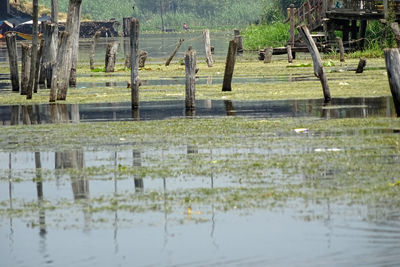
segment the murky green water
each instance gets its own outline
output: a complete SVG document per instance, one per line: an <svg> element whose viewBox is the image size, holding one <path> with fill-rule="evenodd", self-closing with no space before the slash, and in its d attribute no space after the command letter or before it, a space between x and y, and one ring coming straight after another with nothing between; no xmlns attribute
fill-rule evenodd
<svg viewBox="0 0 400 267"><path fill-rule="evenodd" d="M330 105L324 105L323 100L241 101L201 100L196 102L196 111L191 114L185 113L184 101L141 102L139 113L132 113L129 103L69 105L0 106L0 266L213 266L217 265L250 266L395 266L400 265L400 177L400 126L390 97L334 99ZM151 51L158 59L166 57L175 46L178 35L149 35L141 43L143 49ZM271 83L288 82L289 77L236 77L237 82ZM217 56L226 56L226 42L231 36L220 34L221 44L215 44ZM183 79L149 80L147 85L182 85ZM199 51L203 49L201 35L188 35L186 39ZM106 43L112 40L101 40L96 58L102 61ZM221 83L220 78L199 77L198 83ZM105 83L78 83L77 88L104 86ZM87 57L90 42L83 41L81 58ZM120 82L105 86L124 86ZM123 57L124 44L119 55ZM0 62L4 53L0 50Z"/></svg>

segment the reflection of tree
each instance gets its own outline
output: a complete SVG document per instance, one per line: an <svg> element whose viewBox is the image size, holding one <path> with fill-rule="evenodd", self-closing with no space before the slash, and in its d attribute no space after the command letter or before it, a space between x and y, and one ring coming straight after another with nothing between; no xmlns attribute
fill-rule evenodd
<svg viewBox="0 0 400 267"><path fill-rule="evenodd" d="M52 104L50 105L50 109L51 121L54 123L66 123L70 121L67 105L65 104Z"/></svg>
<svg viewBox="0 0 400 267"><path fill-rule="evenodd" d="M138 150L134 149L133 152L133 166L136 167L141 167L142 165L141 152ZM142 192L144 187L143 180L141 176L141 174L139 174L135 176L138 178L135 178L134 176L135 191L138 192Z"/></svg>
<svg viewBox="0 0 400 267"><path fill-rule="evenodd" d="M235 110L233 104L231 100L224 100L224 103L226 111L227 116L234 116L235 114Z"/></svg>

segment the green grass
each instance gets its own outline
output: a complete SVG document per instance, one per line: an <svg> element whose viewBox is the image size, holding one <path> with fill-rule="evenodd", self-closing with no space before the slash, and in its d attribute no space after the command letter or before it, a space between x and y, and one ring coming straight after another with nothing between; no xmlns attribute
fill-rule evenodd
<svg viewBox="0 0 400 267"><path fill-rule="evenodd" d="M244 45L246 49L252 50L256 50L261 49L267 47L278 47L285 46L287 41L289 40L289 25L278 22L277 23L266 25L252 25L246 28L242 33L244 40Z"/></svg>

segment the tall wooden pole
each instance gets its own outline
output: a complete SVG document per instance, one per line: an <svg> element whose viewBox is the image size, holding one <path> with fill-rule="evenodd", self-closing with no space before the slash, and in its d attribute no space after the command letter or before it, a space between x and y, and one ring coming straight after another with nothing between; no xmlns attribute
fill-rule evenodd
<svg viewBox="0 0 400 267"><path fill-rule="evenodd" d="M70 35L70 44L72 49L71 52L71 71L69 79L69 86L76 86L76 81L77 77L76 72L78 59L79 41L80 28L81 12L81 6L82 0L70 0L69 13L73 16L69 17L72 19L67 19L67 23L66 28Z"/></svg>
<svg viewBox="0 0 400 267"><path fill-rule="evenodd" d="M31 54L31 45L23 43L21 43L22 56L21 57L22 64L21 71L21 90L20 94L23 95L27 95L28 86L30 74Z"/></svg>
<svg viewBox="0 0 400 267"><path fill-rule="evenodd" d="M38 52L38 0L33 0L32 4L33 6L33 30L32 47L30 71L29 80L27 90L27 99L32 99L32 97L34 85L36 73L36 63L38 55L37 50Z"/></svg>
<svg viewBox="0 0 400 267"><path fill-rule="evenodd" d="M196 51L189 49L185 54L185 65L186 81L185 86L186 84L186 91L185 104L186 110L194 110L195 108L195 84L196 62Z"/></svg>
<svg viewBox="0 0 400 267"><path fill-rule="evenodd" d="M180 47L184 41L184 40L185 39L181 38L176 46L175 50L173 52L168 59L165 64L165 66L169 66L170 63L176 54Z"/></svg>
<svg viewBox="0 0 400 267"><path fill-rule="evenodd" d="M17 46L16 37L16 33L14 32L8 32L6 35L6 40L9 58L10 74L11 81L12 85L12 91L15 92L19 92L19 84L18 63Z"/></svg>
<svg viewBox="0 0 400 267"><path fill-rule="evenodd" d="M223 83L222 91L232 91L232 87L231 85L234 69L235 61L236 59L237 43L235 40L231 40L229 44L229 45L226 62L224 78Z"/></svg>
<svg viewBox="0 0 400 267"><path fill-rule="evenodd" d="M400 117L400 54L398 49L385 49L384 52L385 56L385 60L388 77L390 88L392 95L396 111L398 117Z"/></svg>
<svg viewBox="0 0 400 267"><path fill-rule="evenodd" d="M318 50L313 39L312 38L308 29L306 25L302 25L297 28L303 39L305 41L309 51L313 60L314 70L314 75L319 78L323 88L323 92L325 100L325 102L329 102L331 100L330 91L327 80L326 75L324 71L322 61Z"/></svg>
<svg viewBox="0 0 400 267"><path fill-rule="evenodd" d="M139 20L135 18L132 18L130 24L130 38L131 70L131 101L132 109L137 109L139 106L139 87L138 66L138 61L139 55L138 57L139 43Z"/></svg>
<svg viewBox="0 0 400 267"><path fill-rule="evenodd" d="M59 9L58 4L58 0L51 0L51 22L54 23L58 24L58 15Z"/></svg>
<svg viewBox="0 0 400 267"><path fill-rule="evenodd" d="M205 29L203 32L203 35L205 44L205 48L206 56L208 67L212 67L214 61L212 55L210 41L210 33L209 29ZM236 54L236 51L235 52Z"/></svg>
<svg viewBox="0 0 400 267"><path fill-rule="evenodd" d="M340 55L340 62L344 62L345 61L344 54L344 48L342 39L340 37L336 37L337 42L338 44Z"/></svg>

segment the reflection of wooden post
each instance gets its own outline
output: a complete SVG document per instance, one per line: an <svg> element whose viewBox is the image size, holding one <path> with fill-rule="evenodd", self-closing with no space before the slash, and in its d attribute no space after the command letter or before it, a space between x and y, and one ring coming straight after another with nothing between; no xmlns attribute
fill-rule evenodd
<svg viewBox="0 0 400 267"><path fill-rule="evenodd" d="M106 53L105 62L105 72L114 72L114 70L116 59L116 55L119 45L119 43L118 42L115 42L108 44Z"/></svg>
<svg viewBox="0 0 400 267"><path fill-rule="evenodd" d="M212 67L214 62L213 59L211 51L210 38L210 31L207 29L206 28L203 32L204 42L205 40L205 46L206 56L208 67Z"/></svg>
<svg viewBox="0 0 400 267"><path fill-rule="evenodd" d="M324 71L321 58L318 50L313 39L312 38L307 27L304 25L298 26L298 30L304 40L313 59L314 71L315 76L319 78L323 88L323 92L326 103L327 102L331 100L330 92L325 72Z"/></svg>
<svg viewBox="0 0 400 267"><path fill-rule="evenodd" d="M345 61L344 54L344 48L342 39L340 37L336 37L337 42L338 44L340 56L340 62L344 62Z"/></svg>
<svg viewBox="0 0 400 267"><path fill-rule="evenodd" d="M186 110L194 110L195 108L195 84L196 62L196 51L192 50L188 50L185 54L185 63L186 81L185 86L186 84L186 91L185 104Z"/></svg>
<svg viewBox="0 0 400 267"><path fill-rule="evenodd" d="M139 20L135 18L132 18L130 22L130 38L131 70L131 101L132 109L137 109L139 106L139 88L138 65L138 57L139 35Z"/></svg>
<svg viewBox="0 0 400 267"><path fill-rule="evenodd" d="M286 49L287 47L288 62L288 63L292 63L293 61L293 57L291 47L291 45L287 45Z"/></svg>
<svg viewBox="0 0 400 267"><path fill-rule="evenodd" d="M101 33L101 31L96 31L96 32L93 37L92 40L91 48L90 59L90 69L93 70L94 68L94 59L96 44L99 37Z"/></svg>
<svg viewBox="0 0 400 267"><path fill-rule="evenodd" d="M6 35L6 40L9 58L10 74L11 81L12 85L12 91L15 92L19 92L19 84L18 63L17 48L16 37L16 33L12 32L7 32Z"/></svg>
<svg viewBox="0 0 400 267"><path fill-rule="evenodd" d="M357 68L356 73L363 73L364 69L366 65L366 59L362 58L361 57Z"/></svg>
<svg viewBox="0 0 400 267"><path fill-rule="evenodd" d="M232 91L232 87L231 85L234 69L235 62L236 58L237 44L235 40L231 40L229 44L229 45L226 62L224 78L223 83L222 91Z"/></svg>
<svg viewBox="0 0 400 267"><path fill-rule="evenodd" d="M273 52L273 48L271 47L265 49L265 54L264 63L271 63L272 56Z"/></svg>
<svg viewBox="0 0 400 267"><path fill-rule="evenodd" d="M390 25L393 32L395 36L396 42L398 47L400 48L400 30L397 22L392 22Z"/></svg>
<svg viewBox="0 0 400 267"><path fill-rule="evenodd" d="M165 64L165 66L169 66L170 63L176 54L180 47L184 41L184 40L185 39L181 38L176 46L175 50L173 52L168 59Z"/></svg>
<svg viewBox="0 0 400 267"><path fill-rule="evenodd" d="M26 95L27 93L28 86L31 60L31 45L25 44L26 43L21 43L22 52L22 56L21 61L22 61L21 78L21 95Z"/></svg>
<svg viewBox="0 0 400 267"><path fill-rule="evenodd" d="M399 50L397 49L385 49L384 52L385 56L385 60L388 77L391 92L396 110L397 116L400 117L400 57Z"/></svg>
<svg viewBox="0 0 400 267"><path fill-rule="evenodd" d="M292 46L294 46L294 34L295 28L294 11L294 5L292 4L291 3L289 13L290 29L290 35L289 44Z"/></svg>

